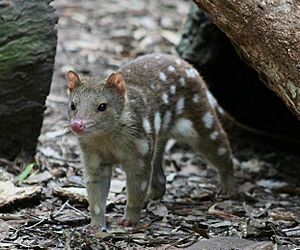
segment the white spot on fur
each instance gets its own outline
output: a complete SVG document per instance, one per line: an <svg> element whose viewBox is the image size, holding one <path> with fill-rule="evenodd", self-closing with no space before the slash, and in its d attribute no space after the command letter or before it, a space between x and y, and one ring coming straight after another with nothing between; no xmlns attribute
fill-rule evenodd
<svg viewBox="0 0 300 250"><path fill-rule="evenodd" d="M200 98L199 99L199 95L198 94L194 94L192 99L194 103L198 103Z"/></svg>
<svg viewBox="0 0 300 250"><path fill-rule="evenodd" d="M165 73L164 72L160 72L159 74L160 80L165 81L166 81L167 77Z"/></svg>
<svg viewBox="0 0 300 250"><path fill-rule="evenodd" d="M204 121L204 126L209 129L212 128L213 123L214 119L214 118L211 112L207 112L202 118L203 123Z"/></svg>
<svg viewBox="0 0 300 250"><path fill-rule="evenodd" d="M149 150L149 145L148 141L144 139L141 139L137 141L137 144L138 150L141 154L143 156L147 155L147 154Z"/></svg>
<svg viewBox="0 0 300 250"><path fill-rule="evenodd" d="M168 104L169 102L168 98L169 98L168 94L167 93L163 93L162 95L162 99L165 104Z"/></svg>
<svg viewBox="0 0 300 250"><path fill-rule="evenodd" d="M156 59L160 59L160 56L158 55L155 56Z"/></svg>
<svg viewBox="0 0 300 250"><path fill-rule="evenodd" d="M176 123L174 127L173 132L178 135L185 137L192 136L195 134L195 130L193 129L193 125L192 121L189 120L184 118L180 118Z"/></svg>
<svg viewBox="0 0 300 250"><path fill-rule="evenodd" d="M176 86L175 85L171 85L170 87L170 91L172 95L175 95L176 93Z"/></svg>
<svg viewBox="0 0 300 250"><path fill-rule="evenodd" d="M145 63L143 66L144 69L147 69L148 67L147 63L146 65Z"/></svg>
<svg viewBox="0 0 300 250"><path fill-rule="evenodd" d="M207 93L208 100L211 106L213 107L217 107L218 105L217 101L216 100L209 90L207 90L206 95Z"/></svg>
<svg viewBox="0 0 300 250"><path fill-rule="evenodd" d="M155 114L154 121L154 129L157 135L159 133L161 126L161 116L160 112L156 112Z"/></svg>
<svg viewBox="0 0 300 250"><path fill-rule="evenodd" d="M186 85L186 82L184 78L182 76L179 80L180 85L183 87Z"/></svg>
<svg viewBox="0 0 300 250"><path fill-rule="evenodd" d="M224 111L222 107L218 106L217 109L219 113L223 115L224 113Z"/></svg>
<svg viewBox="0 0 300 250"><path fill-rule="evenodd" d="M166 111L166 112L163 118L163 129L166 130L170 124L171 120L172 114L170 111Z"/></svg>
<svg viewBox="0 0 300 250"><path fill-rule="evenodd" d="M172 149L176 142L177 141L173 138L170 138L167 142L165 148L165 152L168 152L169 153L171 149Z"/></svg>
<svg viewBox="0 0 300 250"><path fill-rule="evenodd" d="M169 71L171 72L175 72L175 67L173 65L169 65L168 68Z"/></svg>
<svg viewBox="0 0 300 250"><path fill-rule="evenodd" d="M140 185L141 192L145 192L147 188L148 184L148 182L147 181L143 181L141 184L141 187Z"/></svg>
<svg viewBox="0 0 300 250"><path fill-rule="evenodd" d="M131 71L131 69L127 69L127 72L130 73Z"/></svg>
<svg viewBox="0 0 300 250"><path fill-rule="evenodd" d="M191 69L187 69L185 70L186 72L187 77L191 78L195 78L198 74L198 72L193 68L189 68Z"/></svg>
<svg viewBox="0 0 300 250"><path fill-rule="evenodd" d="M188 78L190 77L190 71L191 70L187 69L185 71Z"/></svg>
<svg viewBox="0 0 300 250"><path fill-rule="evenodd" d="M181 61L178 57L175 61L177 65L180 65L181 63Z"/></svg>
<svg viewBox="0 0 300 250"><path fill-rule="evenodd" d="M178 115L182 113L184 109L184 105L185 101L184 97L181 96L178 100L176 104L176 114Z"/></svg>
<svg viewBox="0 0 300 250"><path fill-rule="evenodd" d="M95 205L94 208L94 213L97 215L101 214L100 213L100 207L97 205Z"/></svg>
<svg viewBox="0 0 300 250"><path fill-rule="evenodd" d="M149 120L147 118L143 118L143 127L146 133L149 134L151 133L151 126Z"/></svg>
<svg viewBox="0 0 300 250"><path fill-rule="evenodd" d="M227 150L223 147L219 147L217 153L220 157L221 156L225 154Z"/></svg>
<svg viewBox="0 0 300 250"><path fill-rule="evenodd" d="M215 131L211 133L209 137L210 137L211 140L216 140L219 135L219 132L217 131Z"/></svg>

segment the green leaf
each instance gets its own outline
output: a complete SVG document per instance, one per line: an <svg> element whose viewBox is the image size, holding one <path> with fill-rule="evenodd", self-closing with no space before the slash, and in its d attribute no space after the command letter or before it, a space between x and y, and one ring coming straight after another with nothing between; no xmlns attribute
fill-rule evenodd
<svg viewBox="0 0 300 250"><path fill-rule="evenodd" d="M35 163L30 163L32 164L28 164L22 173L18 176L18 180L19 182L23 182L31 173L35 166L36 168L37 164Z"/></svg>

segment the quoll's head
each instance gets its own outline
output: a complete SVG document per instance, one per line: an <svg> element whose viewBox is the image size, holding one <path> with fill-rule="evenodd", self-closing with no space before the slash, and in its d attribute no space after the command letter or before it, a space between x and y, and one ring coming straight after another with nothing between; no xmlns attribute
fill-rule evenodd
<svg viewBox="0 0 300 250"><path fill-rule="evenodd" d="M125 82L123 76L120 72L114 73L105 81L96 80L92 78L88 78L81 80L78 74L73 71L69 71L67 75L68 81L69 103L68 102L69 125L71 130L78 136L85 136L93 133L102 134L106 134L118 129L119 123L125 103Z"/></svg>

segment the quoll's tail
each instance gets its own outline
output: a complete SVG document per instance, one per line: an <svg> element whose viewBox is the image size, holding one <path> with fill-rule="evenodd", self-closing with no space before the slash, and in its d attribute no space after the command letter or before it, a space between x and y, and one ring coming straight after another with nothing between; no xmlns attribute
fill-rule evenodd
<svg viewBox="0 0 300 250"><path fill-rule="evenodd" d="M221 122L223 127L231 140L236 141L249 142L259 147L268 148L277 150L281 150L298 155L300 154L300 141L282 135L272 134L263 131L258 129L252 128L239 122L228 113L222 109L222 108L213 97L214 101L214 105L218 116Z"/></svg>

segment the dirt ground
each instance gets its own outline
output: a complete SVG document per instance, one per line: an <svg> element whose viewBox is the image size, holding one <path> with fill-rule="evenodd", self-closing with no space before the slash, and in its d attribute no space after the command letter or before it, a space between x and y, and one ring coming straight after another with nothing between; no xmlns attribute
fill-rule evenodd
<svg viewBox="0 0 300 250"><path fill-rule="evenodd" d="M228 197L217 195L218 184L216 171L206 164L202 157L183 147L179 147L172 141L167 145L164 163L167 180L167 192L161 201L149 203L143 210L141 224L136 228L121 228L115 222L122 216L126 200L125 177L120 165L115 168L107 208L108 232L98 232L92 235L85 229L89 222L88 208L80 159L80 152L76 138L67 132L66 105L68 104L66 90L66 72L72 68L81 74L92 75L101 78L106 77L123 63L142 54L157 52L176 54L174 47L180 40L181 30L192 2L180 0L132 0L128 1L78 0L57 0L52 3L59 15L57 52L51 92L47 100L47 109L38 148L37 159L41 166L31 169L27 177L22 178L21 187L31 188L31 194L1 209L0 220L0 249L178 249L300 249L300 212L299 157L254 146L249 142L232 142L234 155L239 163L236 172L239 194ZM15 182L19 172L9 173L0 167L0 181L7 180Z"/></svg>

